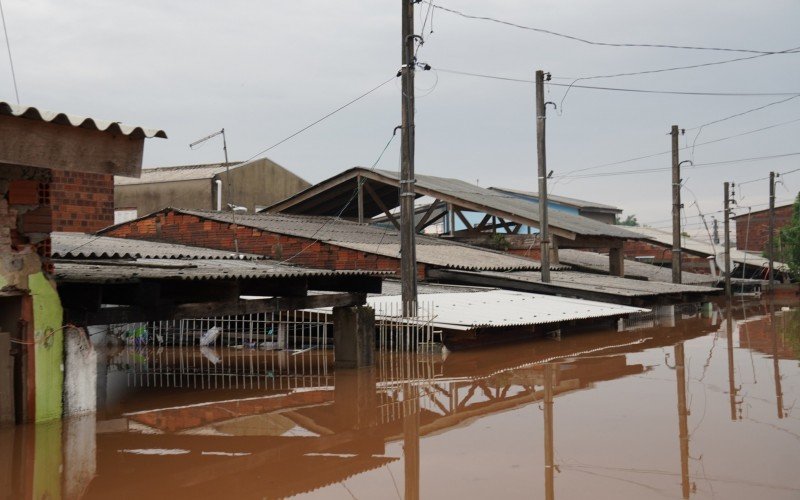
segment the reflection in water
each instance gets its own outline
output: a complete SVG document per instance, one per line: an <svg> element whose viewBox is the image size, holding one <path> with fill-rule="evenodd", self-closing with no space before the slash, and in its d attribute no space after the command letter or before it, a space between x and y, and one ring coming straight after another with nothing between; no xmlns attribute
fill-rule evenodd
<svg viewBox="0 0 800 500"><path fill-rule="evenodd" d="M290 352L232 349L130 348L100 354L99 414L54 424L0 429L0 498L274 498L298 495L323 498L555 497L555 472L559 472L558 499L583 498L791 498L800 497L800 479L794 470L800 457L800 420L782 400L800 397L800 366L787 355L799 328L793 312L773 312L758 304L735 308L682 311L637 322L633 330L603 331L443 355L382 353L373 369L334 371L329 351ZM775 384L737 384L737 366L746 362L760 378L774 377ZM716 338L727 336L726 354L715 352ZM677 389L678 445L676 450L675 399ZM715 324L718 314L725 313L724 325Z"/></svg>

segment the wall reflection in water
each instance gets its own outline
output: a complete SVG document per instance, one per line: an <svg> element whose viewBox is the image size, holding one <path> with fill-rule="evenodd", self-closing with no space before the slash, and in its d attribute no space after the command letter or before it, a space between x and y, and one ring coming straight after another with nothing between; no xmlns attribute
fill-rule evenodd
<svg viewBox="0 0 800 500"><path fill-rule="evenodd" d="M124 349L99 355L98 414L53 424L0 429L0 498L210 498L276 498L302 494L360 496L349 489L354 484L366 495L399 496L410 499L441 495L455 464L444 464L425 446L464 433L498 440L507 431L533 443L529 464L542 464L544 476L519 470L520 491L549 499L575 497L574 488L602 488L606 481L625 481L635 492L619 498L646 498L653 494L677 498L703 497L724 479L701 473L700 457L714 446L694 432L703 425L719 425L718 412L701 410L693 386L702 385L723 394L729 418L739 424L753 415L742 366L747 357L768 359L774 399L769 402L775 420L798 422L784 402L787 390L792 400L799 395L797 384L782 385L788 368L797 377L798 318L794 312L776 312L762 305L736 305L719 309L670 310L622 331L604 331L444 355L383 353L373 369L334 371L330 353L319 350L297 353L252 350L175 348ZM573 458L594 453L595 443L582 439L575 421L599 434L615 435L627 445L625 434L640 429L678 441L677 453L666 448L648 451L669 463L664 474L644 473L631 467L618 471L610 464L627 462L622 449L606 449L606 467ZM624 425L610 425L593 415L618 407L630 408L631 397L667 401L673 409L657 416L628 414ZM486 460L476 445L463 460L480 463L489 478L500 465ZM501 429L511 413L529 416L518 427ZM785 489L770 489L789 498L797 492L791 478L784 478ZM714 349L724 341L727 355L714 362ZM752 373L767 379L760 363L753 363ZM593 394L603 394L603 401L590 403Z"/></svg>

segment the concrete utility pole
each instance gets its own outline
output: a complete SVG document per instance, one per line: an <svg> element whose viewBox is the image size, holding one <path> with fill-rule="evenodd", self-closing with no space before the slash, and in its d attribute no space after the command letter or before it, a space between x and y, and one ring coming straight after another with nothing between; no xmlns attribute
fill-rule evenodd
<svg viewBox="0 0 800 500"><path fill-rule="evenodd" d="M548 223L547 190L547 175L545 141L545 129L546 111L544 99L544 74L543 70L537 70L535 76L536 108L537 130L538 181L538 194L540 226L541 281L545 283L550 283L550 237Z"/></svg>
<svg viewBox="0 0 800 500"><path fill-rule="evenodd" d="M402 66L401 70L402 112L400 193L401 227L401 290L404 316L416 315L417 289L414 207L415 194L414 189L415 178L414 169L414 69L415 65L414 50L415 43L414 26L414 0L401 0L402 8Z"/></svg>
<svg viewBox="0 0 800 500"><path fill-rule="evenodd" d="M713 227L713 240L714 244L719 244L719 239L718 220L714 217L712 217Z"/></svg>
<svg viewBox="0 0 800 500"><path fill-rule="evenodd" d="M775 172L770 172L769 179L770 184L769 191L769 231L768 235L769 279L769 285L770 293L774 293L774 280L773 276L774 266L774 233L775 211Z"/></svg>
<svg viewBox="0 0 800 500"><path fill-rule="evenodd" d="M681 235L680 212L681 207L680 190L681 185L679 154L679 130L677 125L673 125L671 129L672 157L672 218L673 234L672 257L672 282L679 284L682 280Z"/></svg>
<svg viewBox="0 0 800 500"><path fill-rule="evenodd" d="M724 225L723 229L724 233L724 257L725 279L725 291L726 295L730 300L731 296L731 270L730 247L730 193L729 195L730 186L730 182L724 182Z"/></svg>

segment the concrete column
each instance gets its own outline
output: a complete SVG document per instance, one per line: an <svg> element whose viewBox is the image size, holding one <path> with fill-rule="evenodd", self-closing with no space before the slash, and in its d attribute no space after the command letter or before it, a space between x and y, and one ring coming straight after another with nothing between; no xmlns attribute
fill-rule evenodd
<svg viewBox="0 0 800 500"><path fill-rule="evenodd" d="M549 250L550 256L550 265L556 265L560 264L558 251L559 249L558 241L558 237L554 235L551 235L551 242Z"/></svg>
<svg viewBox="0 0 800 500"><path fill-rule="evenodd" d="M64 415L69 416L89 414L96 412L97 394L97 355L84 329L74 328L67 328L64 340L65 371L64 388Z"/></svg>
<svg viewBox="0 0 800 500"><path fill-rule="evenodd" d="M366 305L350 307L333 307L334 342L335 362L335 368L359 368L373 365L375 344L374 310Z"/></svg>
<svg viewBox="0 0 800 500"><path fill-rule="evenodd" d="M610 275L615 276L624 277L624 255L622 247L611 247L609 253L609 265Z"/></svg>

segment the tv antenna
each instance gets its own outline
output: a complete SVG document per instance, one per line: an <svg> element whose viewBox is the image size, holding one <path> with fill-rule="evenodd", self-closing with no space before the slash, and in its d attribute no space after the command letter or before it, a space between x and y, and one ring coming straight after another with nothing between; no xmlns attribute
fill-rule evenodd
<svg viewBox="0 0 800 500"><path fill-rule="evenodd" d="M200 145L213 138L221 135L223 140L223 144L224 162L226 174L228 206L231 210L234 247L237 259L240 257L237 232L237 226L235 217L236 213L236 206L233 202L232 191L232 181L230 175L230 164L228 159L227 144L224 127L222 129L193 142L189 145L190 149L194 150L196 146Z"/></svg>

